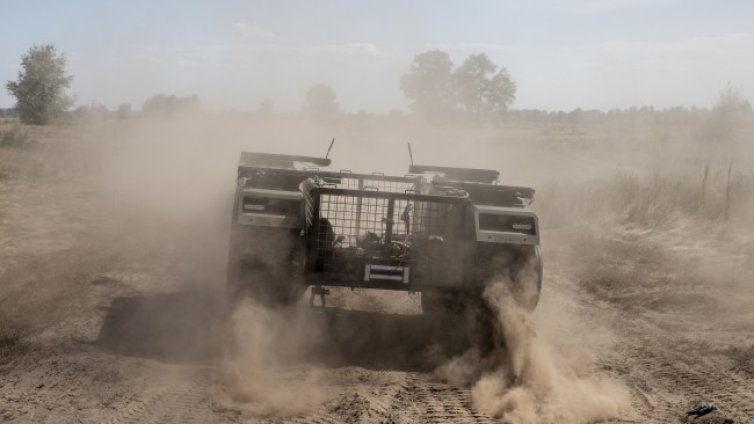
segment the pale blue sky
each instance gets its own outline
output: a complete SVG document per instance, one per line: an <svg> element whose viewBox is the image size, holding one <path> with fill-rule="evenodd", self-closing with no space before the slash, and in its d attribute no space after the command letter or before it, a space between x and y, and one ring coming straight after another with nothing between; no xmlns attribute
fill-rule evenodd
<svg viewBox="0 0 754 424"><path fill-rule="evenodd" d="M749 100L754 100L754 0L554 0L382 1L186 1L170 0L92 1L0 0L0 81L15 79L21 55L33 44L53 43L66 53L74 80L71 91L82 105L97 101L113 108L125 101L138 108L150 95L160 92L182 95L198 94L206 108L254 110L265 97L271 98L278 109L293 110L300 108L306 88L320 82L331 84L344 108L348 111L406 109L406 101L398 85L414 54L433 48L445 49L458 64L469 53L483 52L510 71L520 90L514 108L581 109L641 106L710 105L726 84L740 88ZM11 107L14 100L0 89L0 107Z"/></svg>

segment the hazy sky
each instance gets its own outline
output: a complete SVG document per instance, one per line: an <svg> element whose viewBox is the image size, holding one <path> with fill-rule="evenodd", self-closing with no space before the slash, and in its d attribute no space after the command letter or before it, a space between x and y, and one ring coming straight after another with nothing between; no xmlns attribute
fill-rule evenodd
<svg viewBox="0 0 754 424"><path fill-rule="evenodd" d="M690 105L710 106L727 83L742 90L745 97L754 101L754 0L581 0L351 1L202 1L156 0L105 1L0 0L0 82L16 78L21 55L33 44L53 43L68 56L68 69L74 77L71 91L82 105L97 101L113 108L126 101L138 109L147 97L158 92L181 95L198 94L205 108L254 110L268 96L279 110L299 110L307 88L322 81L333 86L344 109L348 111L406 109L407 102L399 88L399 80L415 54L430 49L445 49L458 64L470 53L486 52L497 64L507 67L519 88L515 108L563 109ZM0 107L11 107L14 101L3 88L0 92Z"/></svg>

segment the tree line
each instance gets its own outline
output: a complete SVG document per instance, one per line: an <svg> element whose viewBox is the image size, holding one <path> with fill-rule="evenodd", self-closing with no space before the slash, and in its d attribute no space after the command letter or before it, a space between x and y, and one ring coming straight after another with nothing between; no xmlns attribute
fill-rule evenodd
<svg viewBox="0 0 754 424"><path fill-rule="evenodd" d="M516 98L516 86L507 69L496 64L484 53L469 55L460 65L455 65L448 53L440 50L430 50L416 55L399 82L400 87L408 101L413 116L432 122L447 122L455 119L477 123L492 120L548 122L595 122L613 119L627 119L650 116L654 119L670 123L683 123L704 115L719 128L713 128L715 133L723 133L743 117L752 115L751 105L743 99L740 92L729 87L721 92L719 100L711 110L683 107L658 110L646 107L606 111L578 109L570 112L551 112L539 110L508 110ZM17 80L6 82L7 91L16 98L15 110L0 110L0 116L18 116L22 122L32 124L47 124L67 114L75 99L67 93L73 77L65 71L66 59L64 54L58 52L54 45L34 45L22 57ZM316 84L305 93L302 111L314 120L325 121L334 119L342 114L335 91L328 84ZM158 94L146 100L142 106L142 114L157 115L201 111L198 96L179 97L174 95ZM111 112L101 105L81 106L73 112L73 116L115 116L125 118L134 115L130 105L122 104L116 112ZM274 105L270 99L264 99L256 113L262 117L274 113Z"/></svg>
<svg viewBox="0 0 754 424"><path fill-rule="evenodd" d="M445 119L454 114L458 114L480 118L504 112L515 98L516 87L507 70L495 64L484 54L471 55L456 68L447 53L436 49L416 55L408 71L400 80L400 86L410 103L411 110L421 117L431 119ZM6 82L7 91L16 99L15 111L23 123L42 125L54 121L70 109L75 99L67 93L73 77L66 72L66 57L52 44L32 46L22 57L17 80ZM305 95L303 111L315 119L329 119L341 112L335 92L328 84L317 84L309 89ZM177 110L198 110L198 99L194 96L183 98L162 94L158 94L145 102L141 111L151 114ZM76 113L106 113L102 105L80 106ZM260 106L260 112L272 112L272 103L268 98ZM119 116L131 114L130 105L123 104L118 111Z"/></svg>

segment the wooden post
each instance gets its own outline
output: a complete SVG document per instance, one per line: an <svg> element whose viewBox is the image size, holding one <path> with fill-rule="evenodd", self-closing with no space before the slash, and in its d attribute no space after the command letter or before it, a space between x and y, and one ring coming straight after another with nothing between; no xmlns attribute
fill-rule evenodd
<svg viewBox="0 0 754 424"><path fill-rule="evenodd" d="M733 158L731 158L727 174L726 187L725 214L724 216L726 220L729 218L730 208L730 204L731 180L732 172Z"/></svg>
<svg viewBox="0 0 754 424"><path fill-rule="evenodd" d="M706 186L709 173L709 165L708 163L705 167L702 183L701 188L701 198L700 207L704 207L705 204Z"/></svg>

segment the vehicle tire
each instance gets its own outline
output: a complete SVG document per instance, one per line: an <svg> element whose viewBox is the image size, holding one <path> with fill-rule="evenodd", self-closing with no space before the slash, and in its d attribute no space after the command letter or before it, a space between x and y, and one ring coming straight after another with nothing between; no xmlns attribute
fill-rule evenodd
<svg viewBox="0 0 754 424"><path fill-rule="evenodd" d="M238 264L229 266L228 291L229 296L235 301L250 297L264 306L273 307L288 306L298 302L307 288L302 282L296 280L295 276L285 272L282 276L280 271L267 264L252 259L241 260Z"/></svg>
<svg viewBox="0 0 754 424"><path fill-rule="evenodd" d="M472 346L477 348L482 356L487 356L501 343L499 339L498 322L495 318L494 313L483 299L481 293L449 293L423 292L422 297L422 309L425 314L432 317L441 322L447 333L447 339L459 342L465 346Z"/></svg>
<svg viewBox="0 0 754 424"><path fill-rule="evenodd" d="M526 310L530 312L534 310L538 304L541 294L543 274L543 262L541 252L539 246L532 246L532 249L526 251L518 258L510 276L513 283L511 289L512 294L517 303Z"/></svg>
<svg viewBox="0 0 754 424"><path fill-rule="evenodd" d="M292 248L295 244L283 244L284 249L275 249L271 252L257 252L245 248L254 244L254 236L260 229L252 228L236 228L231 237L227 275L227 292L233 304L245 298L250 298L267 307L275 307L288 306L298 302L307 288L303 278L303 254L300 249Z"/></svg>
<svg viewBox="0 0 754 424"><path fill-rule="evenodd" d="M480 357L484 358L490 355L497 348L501 346L500 334L499 327L500 323L496 318L494 312L481 297L474 302L470 302L467 314L471 344L478 349Z"/></svg>

